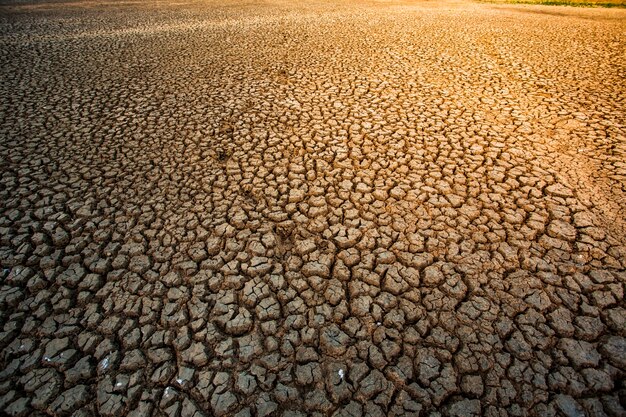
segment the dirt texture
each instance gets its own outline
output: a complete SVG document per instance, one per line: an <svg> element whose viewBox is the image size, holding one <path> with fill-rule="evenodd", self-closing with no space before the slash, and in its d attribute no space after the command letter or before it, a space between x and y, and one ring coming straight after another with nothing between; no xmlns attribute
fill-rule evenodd
<svg viewBox="0 0 626 417"><path fill-rule="evenodd" d="M12 416L382 416L626 416L626 30L626 10L497 5L456 1L269 1L17 2L0 4L0 413Z"/></svg>

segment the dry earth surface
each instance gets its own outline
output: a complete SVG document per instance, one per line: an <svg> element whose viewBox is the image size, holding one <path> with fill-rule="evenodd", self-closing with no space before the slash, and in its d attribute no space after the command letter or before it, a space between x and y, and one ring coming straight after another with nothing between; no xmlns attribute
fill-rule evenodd
<svg viewBox="0 0 626 417"><path fill-rule="evenodd" d="M269 2L68 2L3 4L0 11L0 414L24 415L318 416L624 416L626 404L626 257L624 220L626 216L626 11L446 2Z"/></svg>
<svg viewBox="0 0 626 417"><path fill-rule="evenodd" d="M491 3L504 4L531 4L556 5L560 5L580 7L626 7L626 0L550 0L477 0Z"/></svg>

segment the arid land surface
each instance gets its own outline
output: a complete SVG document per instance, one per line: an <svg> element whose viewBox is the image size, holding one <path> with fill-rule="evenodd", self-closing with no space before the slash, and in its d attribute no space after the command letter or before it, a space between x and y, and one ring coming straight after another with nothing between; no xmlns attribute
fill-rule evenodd
<svg viewBox="0 0 626 417"><path fill-rule="evenodd" d="M0 11L0 414L24 415L318 416L624 416L626 404L626 226L626 10L499 5L464 2L269 2L68 2L3 4Z"/></svg>

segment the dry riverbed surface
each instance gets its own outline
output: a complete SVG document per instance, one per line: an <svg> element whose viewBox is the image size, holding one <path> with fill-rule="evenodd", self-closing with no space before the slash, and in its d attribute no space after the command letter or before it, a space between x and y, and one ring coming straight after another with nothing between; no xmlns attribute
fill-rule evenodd
<svg viewBox="0 0 626 417"><path fill-rule="evenodd" d="M0 6L0 415L225 416L624 416L626 403L626 254L625 11L458 2L307 2L270 0L263 2L17 2Z"/></svg>

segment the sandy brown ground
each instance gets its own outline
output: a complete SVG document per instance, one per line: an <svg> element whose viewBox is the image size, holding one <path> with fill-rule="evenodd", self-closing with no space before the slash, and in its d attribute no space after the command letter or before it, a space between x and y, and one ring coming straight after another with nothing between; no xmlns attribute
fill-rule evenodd
<svg viewBox="0 0 626 417"><path fill-rule="evenodd" d="M623 8L626 7L626 0L477 0L489 3L504 4L513 4L554 5L562 6L585 7L619 7Z"/></svg>
<svg viewBox="0 0 626 417"><path fill-rule="evenodd" d="M625 416L626 400L625 220L626 216L626 10L491 5L463 2L294 2L272 0L261 2L97 2L13 3L0 8L0 415L302 416L306 415L371 416Z"/></svg>

